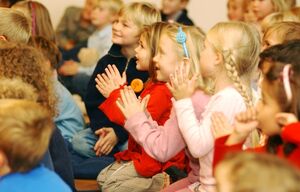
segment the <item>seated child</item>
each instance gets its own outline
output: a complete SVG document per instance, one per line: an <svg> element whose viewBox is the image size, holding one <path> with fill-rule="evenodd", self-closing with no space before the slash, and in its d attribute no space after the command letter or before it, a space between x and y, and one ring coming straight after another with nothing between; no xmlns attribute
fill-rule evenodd
<svg viewBox="0 0 300 192"><path fill-rule="evenodd" d="M68 50L81 43L87 40L88 37L94 32L95 28L92 24L91 21L91 13L95 3L95 0L85 0L85 3L83 8L77 7L72 6L67 8L56 29L56 37L58 42L58 46L63 50Z"/></svg>
<svg viewBox="0 0 300 192"><path fill-rule="evenodd" d="M52 118L48 111L38 104L32 101L7 99L1 99L0 102L0 169L0 190L3 191L23 192L36 191L46 191L71 192L70 188L62 181L60 177L53 172L42 166L39 163L47 149L49 144L50 137L53 131L53 127Z"/></svg>
<svg viewBox="0 0 300 192"><path fill-rule="evenodd" d="M99 59L106 55L112 44L112 25L113 21L117 18L117 14L123 4L122 0L98 0L91 14L91 20L94 26L96 26L96 31L90 36L87 41L87 45L79 46L67 52L63 56L65 61L63 65L59 68L59 74L61 75L61 79L64 85L74 94L78 94L84 99L89 79L92 74Z"/></svg>
<svg viewBox="0 0 300 192"><path fill-rule="evenodd" d="M161 1L162 5L162 8L161 13L162 17L162 21L172 22L176 22L180 23L184 25L194 25L193 21L188 17L188 12L186 8L189 1L190 0L163 0Z"/></svg>

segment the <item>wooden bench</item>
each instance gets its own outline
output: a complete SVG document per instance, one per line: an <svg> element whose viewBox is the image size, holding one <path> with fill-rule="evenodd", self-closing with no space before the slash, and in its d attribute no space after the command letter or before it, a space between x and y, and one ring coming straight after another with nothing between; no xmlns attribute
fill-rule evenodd
<svg viewBox="0 0 300 192"><path fill-rule="evenodd" d="M75 186L78 192L98 192L100 191L96 180L92 180L80 179L75 179Z"/></svg>

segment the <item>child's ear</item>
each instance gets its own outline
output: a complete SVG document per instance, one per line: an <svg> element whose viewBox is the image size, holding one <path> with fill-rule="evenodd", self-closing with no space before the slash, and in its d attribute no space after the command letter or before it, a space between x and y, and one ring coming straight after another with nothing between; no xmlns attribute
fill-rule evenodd
<svg viewBox="0 0 300 192"><path fill-rule="evenodd" d="M0 35L0 41L7 41L7 39L4 35Z"/></svg>
<svg viewBox="0 0 300 192"><path fill-rule="evenodd" d="M215 64L218 65L223 64L224 60L224 58L222 54L221 53L217 53L216 56L216 60Z"/></svg>
<svg viewBox="0 0 300 192"><path fill-rule="evenodd" d="M11 170L8 164L8 161L6 156L0 149L0 177L9 173Z"/></svg>

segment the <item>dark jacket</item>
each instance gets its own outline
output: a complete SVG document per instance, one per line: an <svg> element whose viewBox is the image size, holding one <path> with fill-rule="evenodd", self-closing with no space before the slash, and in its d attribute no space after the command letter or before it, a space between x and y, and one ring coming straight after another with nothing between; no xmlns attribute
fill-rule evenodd
<svg viewBox="0 0 300 192"><path fill-rule="evenodd" d="M188 13L186 9L183 9L182 12L176 21L177 22L181 24L186 25L193 26L194 24L192 20L188 17ZM167 15L166 15L162 13L161 12L162 17L162 21L167 21Z"/></svg>
<svg viewBox="0 0 300 192"><path fill-rule="evenodd" d="M90 126L93 131L97 130L104 127L109 127L113 128L118 138L120 143L122 143L126 141L128 137L127 133L123 127L112 122L108 118L101 110L97 107L104 102L106 98L97 90L96 85L95 79L97 74L105 73L105 68L110 64L115 64L121 75L124 71L128 61L128 67L126 71L127 79L129 85L133 79L138 78L145 82L148 78L148 72L144 72L136 70L136 60L137 59L133 58L129 60L121 53L121 46L113 44L107 55L104 56L99 60L91 78L88 85L85 101L87 112L90 119Z"/></svg>

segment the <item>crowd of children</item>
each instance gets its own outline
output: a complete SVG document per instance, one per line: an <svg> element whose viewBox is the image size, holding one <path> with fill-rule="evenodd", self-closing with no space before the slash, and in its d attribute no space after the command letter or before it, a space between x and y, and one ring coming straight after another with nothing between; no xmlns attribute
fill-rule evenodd
<svg viewBox="0 0 300 192"><path fill-rule="evenodd" d="M97 182L99 191L118 192L225 192L264 191L285 192L300 191L300 148L299 97L300 75L300 16L294 0L228 0L227 4L229 21L216 23L206 34L188 17L187 10L188 0L161 0L161 10L150 3L142 2L125 3L121 0L86 0L84 8L71 7L67 9L58 27L54 30L47 7L36 1L1 1L1 6L10 8L0 8L0 191L14 192L23 191L77 191L74 179L90 179Z"/></svg>

